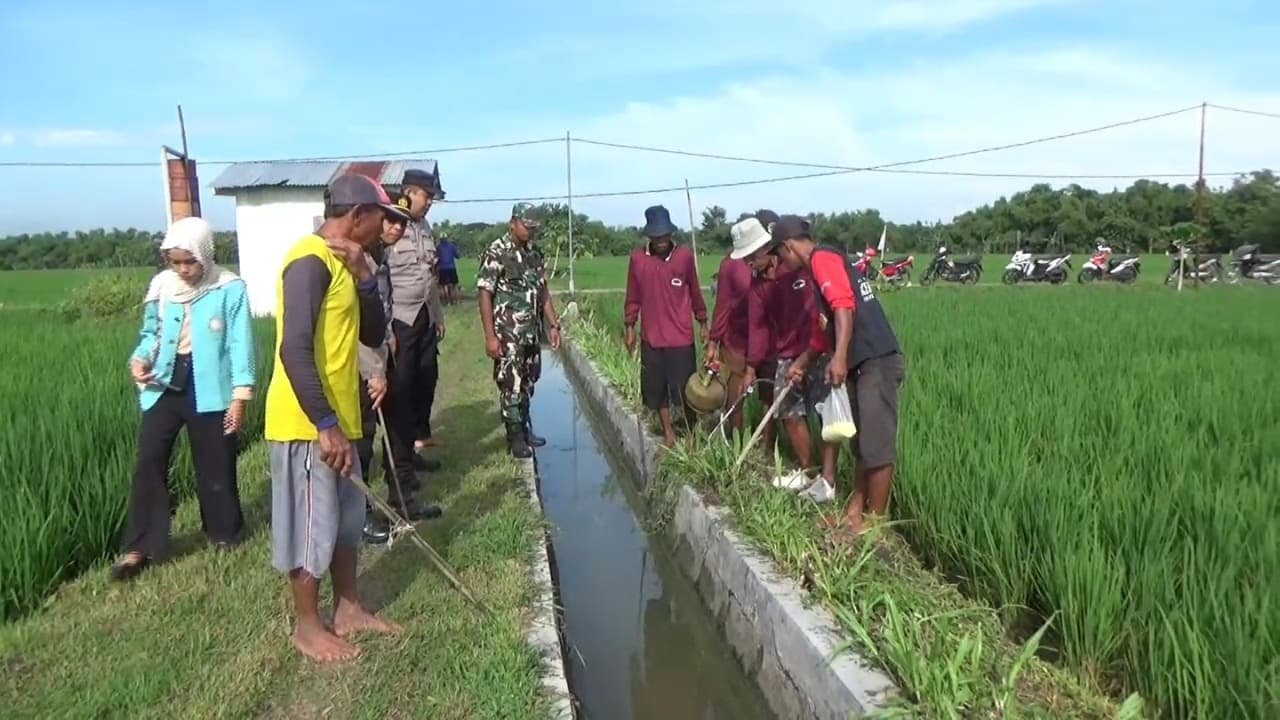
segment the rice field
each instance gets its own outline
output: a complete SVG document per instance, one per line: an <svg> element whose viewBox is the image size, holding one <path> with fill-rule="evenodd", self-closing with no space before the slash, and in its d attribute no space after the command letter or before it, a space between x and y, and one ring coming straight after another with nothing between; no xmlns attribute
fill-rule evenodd
<svg viewBox="0 0 1280 720"><path fill-rule="evenodd" d="M137 341L138 321L127 319L68 324L59 314L37 310L0 310L0 335L8 341L10 358L0 398L8 422L0 435L0 465L4 470L6 499L0 510L0 622L35 608L66 579L115 553L134 468L139 411L125 362ZM180 497L192 494L192 473L188 456L180 441L171 483ZM251 403L243 437L261 436L262 403ZM272 326L258 324L259 352L270 352ZM259 363L261 382L265 382L271 363ZM147 277L143 276L137 291L141 297Z"/></svg>
<svg viewBox="0 0 1280 720"><path fill-rule="evenodd" d="M922 559L998 610L1010 635L1023 636L1050 618L1041 653L1082 673L1116 698L1138 691L1154 716L1172 718L1267 718L1280 712L1280 417L1280 394L1274 391L1280 342L1280 295L1263 288L1214 288L1179 294L1156 288L1048 287L970 292L927 290L889 294L884 301L907 357L894 504L897 528ZM580 301L584 312L619 335L621 297L593 297ZM611 361L614 374L635 373L634 365Z"/></svg>

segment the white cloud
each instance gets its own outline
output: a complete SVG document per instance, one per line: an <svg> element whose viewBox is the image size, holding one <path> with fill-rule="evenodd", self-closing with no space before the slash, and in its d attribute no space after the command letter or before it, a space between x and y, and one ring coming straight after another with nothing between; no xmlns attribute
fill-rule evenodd
<svg viewBox="0 0 1280 720"><path fill-rule="evenodd" d="M30 134L31 143L38 147L86 147L116 145L124 144L128 140L124 134L112 130L90 129L42 129L34 131Z"/></svg>
<svg viewBox="0 0 1280 720"><path fill-rule="evenodd" d="M10 146L16 143L16 136L14 132L0 132L0 146Z"/></svg>
<svg viewBox="0 0 1280 720"><path fill-rule="evenodd" d="M575 137L725 154L857 166L920 158L1068 132L1193 105L1201 99L1242 107L1280 108L1280 92L1252 92L1220 83L1214 70L1172 58L1159 62L1086 48L1065 47L1024 54L998 51L908 66L877 75L815 70L774 75L658 102L635 102L596 117L571 121ZM1025 188L1037 180L877 174L862 174L694 192L695 216L704 205L723 204L732 215L761 207L798 211L879 208L894 221L949 219L955 214ZM1194 111L1169 118L1045 144L917 166L921 169L1021 173L1081 174L1184 173L1188 183L1196 175L1199 113ZM807 173L813 171L573 145L573 177L575 194L682 185L685 178L695 185ZM517 153L476 154L442 159L452 198L564 192L563 148L546 146ZM1280 137L1274 120L1210 111L1205 170L1214 173L1280 166ZM635 223L648 203L665 202L677 218L686 218L684 191L660 195L576 200L575 208L611 222ZM467 219L493 217L493 206L450 206L441 213ZM1131 179L1047 180L1059 186L1074 182L1103 190L1129 185ZM555 136L558 131L526 127L526 135ZM1211 184L1227 184L1230 178L1212 178Z"/></svg>

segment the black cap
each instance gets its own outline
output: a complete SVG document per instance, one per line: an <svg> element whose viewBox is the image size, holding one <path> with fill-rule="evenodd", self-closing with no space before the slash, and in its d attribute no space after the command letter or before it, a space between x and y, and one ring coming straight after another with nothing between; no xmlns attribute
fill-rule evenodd
<svg viewBox="0 0 1280 720"><path fill-rule="evenodd" d="M411 168L405 171L401 182L401 186L416 186L432 193L435 200L443 200L445 196L438 173L420 169Z"/></svg>
<svg viewBox="0 0 1280 720"><path fill-rule="evenodd" d="M807 220L795 215L784 215L774 222L771 231L771 235L774 242L782 242L788 239L802 237L811 238L810 224Z"/></svg>
<svg viewBox="0 0 1280 720"><path fill-rule="evenodd" d="M755 213L754 217L760 222L762 226L768 229L772 223L776 223L779 219L779 215L774 211L767 209L760 209Z"/></svg>

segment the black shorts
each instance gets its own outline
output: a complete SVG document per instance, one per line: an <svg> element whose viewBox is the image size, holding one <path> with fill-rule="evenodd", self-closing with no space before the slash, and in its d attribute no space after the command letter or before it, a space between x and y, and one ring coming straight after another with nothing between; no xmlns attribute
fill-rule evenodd
<svg viewBox="0 0 1280 720"><path fill-rule="evenodd" d="M683 408L684 402L683 389L690 376L694 374L696 366L694 345L670 348L654 348L642 342L641 347L641 387L642 397L645 407L651 410L657 410L674 405L679 408Z"/></svg>
<svg viewBox="0 0 1280 720"><path fill-rule="evenodd" d="M445 269L443 268L439 270L439 283L446 286L455 286L459 284L459 280L456 268L451 268Z"/></svg>

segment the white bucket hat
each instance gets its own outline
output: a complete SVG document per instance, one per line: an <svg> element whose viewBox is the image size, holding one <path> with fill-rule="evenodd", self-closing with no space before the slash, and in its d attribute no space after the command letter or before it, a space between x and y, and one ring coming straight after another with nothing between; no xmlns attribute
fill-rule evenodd
<svg viewBox="0 0 1280 720"><path fill-rule="evenodd" d="M730 258L737 260L746 258L770 243L772 238L764 226L754 217L749 217L734 224L731 229L732 247Z"/></svg>

